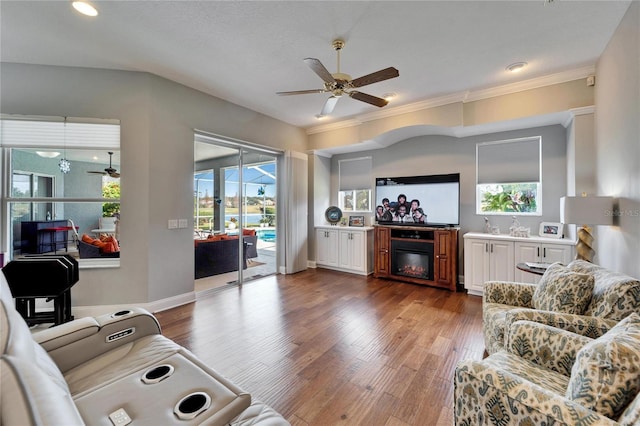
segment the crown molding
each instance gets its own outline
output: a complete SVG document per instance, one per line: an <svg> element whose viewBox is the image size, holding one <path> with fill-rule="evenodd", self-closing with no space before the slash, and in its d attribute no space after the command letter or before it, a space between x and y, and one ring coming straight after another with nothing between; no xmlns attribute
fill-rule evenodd
<svg viewBox="0 0 640 426"><path fill-rule="evenodd" d="M344 128L357 126L362 124L362 121L356 118L351 119L343 120L337 122L324 125L317 126L309 128L306 131L307 135L319 133L336 130Z"/></svg>
<svg viewBox="0 0 640 426"><path fill-rule="evenodd" d="M463 102L467 95L467 92L459 92L461 93L456 93L409 104L376 111L359 116L358 119L363 122L373 121L379 119L415 112L430 108L433 108L459 102Z"/></svg>
<svg viewBox="0 0 640 426"><path fill-rule="evenodd" d="M391 108L357 116L352 118L322 125L311 127L306 130L307 135L316 134L360 125L366 122L395 116L459 102L465 103L500 96L506 95L581 79L595 74L595 64L579 68L508 84L485 89L465 91Z"/></svg>
<svg viewBox="0 0 640 426"><path fill-rule="evenodd" d="M594 105L589 106L581 107L569 109L570 112L575 116L591 114L595 113L596 109Z"/></svg>
<svg viewBox="0 0 640 426"><path fill-rule="evenodd" d="M484 99L511 94L567 82L581 79L589 76L595 74L595 65L588 66L539 77L486 89L470 91L464 102L471 102Z"/></svg>

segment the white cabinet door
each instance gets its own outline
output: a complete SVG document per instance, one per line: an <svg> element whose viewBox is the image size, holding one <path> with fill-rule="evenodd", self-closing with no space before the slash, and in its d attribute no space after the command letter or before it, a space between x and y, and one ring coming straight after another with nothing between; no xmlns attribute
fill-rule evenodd
<svg viewBox="0 0 640 426"><path fill-rule="evenodd" d="M486 240L474 239L465 239L464 246L464 260L465 268L464 272L465 288L472 294L482 295L483 291L484 282L489 280L489 244Z"/></svg>
<svg viewBox="0 0 640 426"><path fill-rule="evenodd" d="M353 250L351 242L351 233L346 231L339 231L339 255L338 264L340 268L351 269L352 267L352 262Z"/></svg>
<svg viewBox="0 0 640 426"><path fill-rule="evenodd" d="M490 276L489 280L506 281L514 281L514 247L513 242L507 241L489 241L490 247L489 253L490 263Z"/></svg>
<svg viewBox="0 0 640 426"><path fill-rule="evenodd" d="M541 247L542 261L549 263L559 262L564 265L568 265L572 261L573 255L573 246L568 245L552 244L542 244Z"/></svg>
<svg viewBox="0 0 640 426"><path fill-rule="evenodd" d="M325 266L336 267L338 266L339 253L338 238L338 234L337 230L323 229L316 229L316 264Z"/></svg>
<svg viewBox="0 0 640 426"><path fill-rule="evenodd" d="M559 262L565 265L572 261L573 253L573 246L565 244L543 243L515 242L515 261L514 266L518 263L532 262L545 263L550 263ZM520 270L515 267L515 281L530 283L536 283L540 281L541 276Z"/></svg>
<svg viewBox="0 0 640 426"><path fill-rule="evenodd" d="M465 287L471 294L482 295L484 290L484 283L487 281L499 280L500 281L514 281L514 249L513 242L487 239L474 239L466 238L464 245L465 269L464 273L465 283Z"/></svg>
<svg viewBox="0 0 640 426"><path fill-rule="evenodd" d="M325 228L316 228L316 265L338 270L366 275L372 272L373 263L373 247L372 230L329 229Z"/></svg>
<svg viewBox="0 0 640 426"><path fill-rule="evenodd" d="M541 249L539 243L520 242L516 242L515 245L514 276L514 280L517 282L532 283L538 283L540 276L535 274L517 269L515 265L519 263L532 262L541 262L540 257Z"/></svg>
<svg viewBox="0 0 640 426"><path fill-rule="evenodd" d="M347 240L349 248L348 256L349 260L349 268L359 272L366 272L366 247L365 240L366 240L364 231L351 231Z"/></svg>

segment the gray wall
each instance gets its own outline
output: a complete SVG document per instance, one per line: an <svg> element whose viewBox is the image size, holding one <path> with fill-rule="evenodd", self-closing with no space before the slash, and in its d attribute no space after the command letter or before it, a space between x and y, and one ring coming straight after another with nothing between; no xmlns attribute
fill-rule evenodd
<svg viewBox="0 0 640 426"><path fill-rule="evenodd" d="M537 234L540 221L559 222L559 199L566 194L566 129L559 125L529 129L460 138L433 135L418 137L399 142L387 148L349 154L337 155L331 158L331 184L333 201L335 204L338 185L338 161L347 158L354 158L369 155L373 157L372 179L384 176L404 176L460 173L460 221L461 235L472 231L479 232L483 230L484 216L488 216L493 225L498 225L503 233L507 232L511 222L511 216L475 215L475 151L477 143L533 136L542 136L543 181L542 216L517 216L521 225L531 228L532 234ZM459 257L460 273L463 273L462 237L459 242Z"/></svg>
<svg viewBox="0 0 640 426"><path fill-rule="evenodd" d="M146 73L3 63L0 69L0 110L6 114L107 118L120 120L121 128L122 217L120 230L122 255L120 269L82 270L80 282L74 287L73 298L75 306L105 305L156 301L192 292L194 287L192 225L193 212L194 128L275 148L302 151L306 150L306 136L303 130L167 80ZM180 218L188 219L189 227L185 229L167 230L167 220Z"/></svg>
<svg viewBox="0 0 640 426"><path fill-rule="evenodd" d="M640 265L638 261L640 250L640 40L640 2L633 1L597 64L595 129L596 127L596 153L597 157L596 174L598 194L616 197L621 215L615 219L613 227L598 227L597 248L601 264L640 278Z"/></svg>

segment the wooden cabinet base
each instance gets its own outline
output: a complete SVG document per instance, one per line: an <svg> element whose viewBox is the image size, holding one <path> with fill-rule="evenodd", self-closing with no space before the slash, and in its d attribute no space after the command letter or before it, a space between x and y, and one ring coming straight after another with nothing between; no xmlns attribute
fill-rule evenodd
<svg viewBox="0 0 640 426"><path fill-rule="evenodd" d="M458 251L458 228L433 228L414 226L406 226L380 225L375 227L374 244L375 261L374 276L378 278L384 278L447 289L451 291L456 291L458 269L457 265Z"/></svg>

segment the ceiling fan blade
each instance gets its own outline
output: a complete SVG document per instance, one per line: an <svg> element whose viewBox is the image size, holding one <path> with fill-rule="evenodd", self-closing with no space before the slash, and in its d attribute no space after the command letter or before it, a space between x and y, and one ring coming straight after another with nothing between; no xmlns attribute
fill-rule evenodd
<svg viewBox="0 0 640 426"><path fill-rule="evenodd" d="M113 171L115 172L109 172L108 175L112 178L120 178L120 173Z"/></svg>
<svg viewBox="0 0 640 426"><path fill-rule="evenodd" d="M323 107L320 116L325 116L331 114L340 97L334 96L333 95L328 98Z"/></svg>
<svg viewBox="0 0 640 426"><path fill-rule="evenodd" d="M329 71L324 66L318 59L314 58L305 58L304 61L321 79L327 83L336 83L336 81Z"/></svg>
<svg viewBox="0 0 640 426"><path fill-rule="evenodd" d="M348 92L349 96L360 101L368 103L379 107L383 107L388 104L388 101L385 99L366 94L361 92L355 91Z"/></svg>
<svg viewBox="0 0 640 426"><path fill-rule="evenodd" d="M319 93L323 93L328 92L324 89L312 89L310 90L289 91L281 92L276 92L277 95L282 95L286 96L289 95L310 94Z"/></svg>
<svg viewBox="0 0 640 426"><path fill-rule="evenodd" d="M399 72L395 67L390 67L361 77L355 79L351 81L351 87L360 87L378 82L397 77L399 76Z"/></svg>
<svg viewBox="0 0 640 426"><path fill-rule="evenodd" d="M92 174L96 174L105 175L106 173L102 171L87 171L87 173Z"/></svg>

